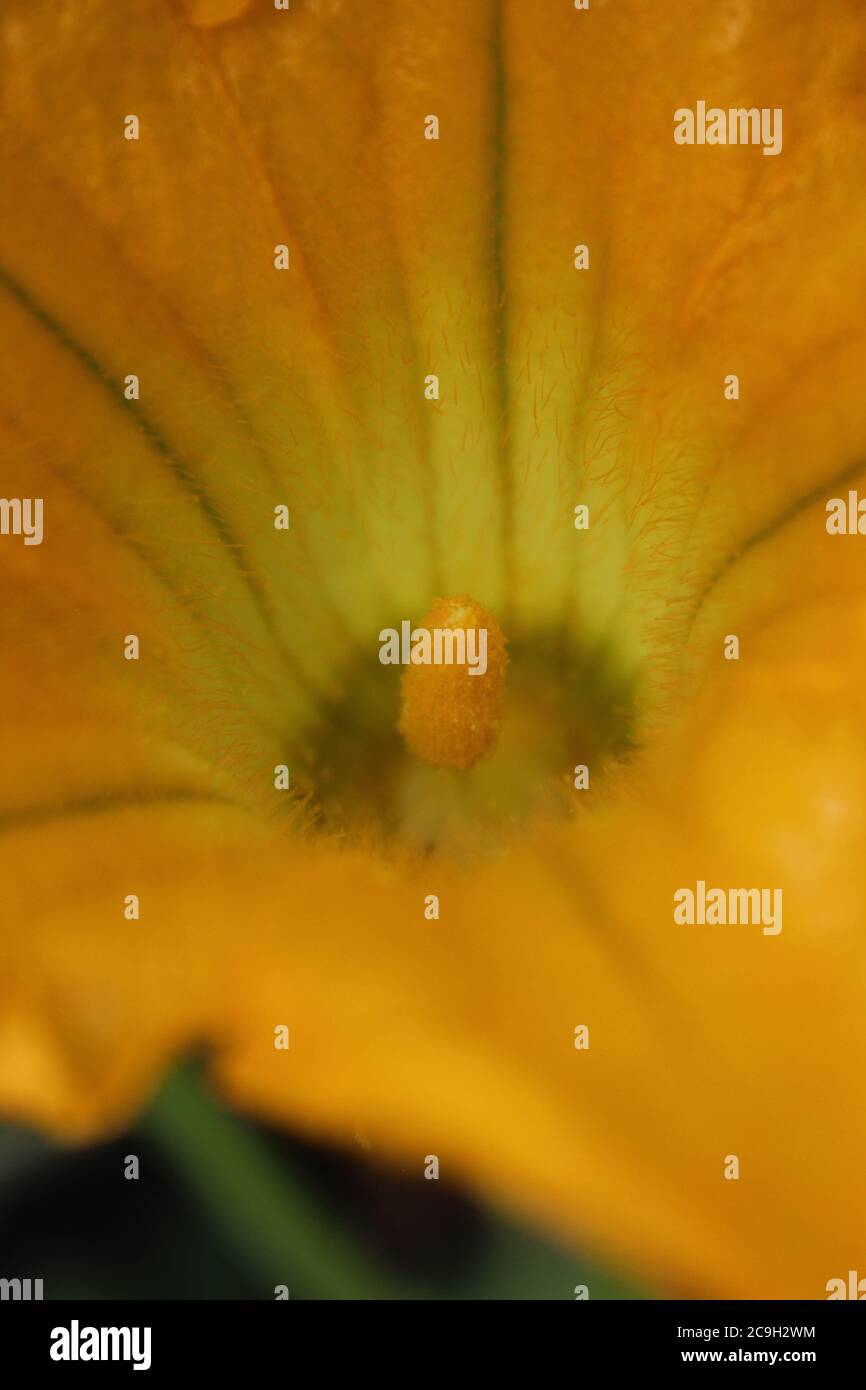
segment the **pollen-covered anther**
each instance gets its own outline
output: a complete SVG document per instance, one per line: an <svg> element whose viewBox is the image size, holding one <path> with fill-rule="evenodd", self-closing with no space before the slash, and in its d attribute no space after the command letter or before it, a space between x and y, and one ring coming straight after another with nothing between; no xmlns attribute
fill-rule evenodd
<svg viewBox="0 0 866 1390"><path fill-rule="evenodd" d="M402 678L400 730L412 754L433 767L469 769L496 749L504 702L507 664L506 638L493 615L468 595L435 599L427 614L413 631L409 661Z"/></svg>

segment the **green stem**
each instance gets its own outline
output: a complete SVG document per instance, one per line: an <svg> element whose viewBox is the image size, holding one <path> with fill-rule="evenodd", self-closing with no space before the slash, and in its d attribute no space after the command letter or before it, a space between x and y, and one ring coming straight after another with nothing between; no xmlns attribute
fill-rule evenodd
<svg viewBox="0 0 866 1390"><path fill-rule="evenodd" d="M208 1218L222 1231L252 1275L263 1283L263 1297L272 1297L275 1285L298 1286L301 1296L322 1299L414 1299L431 1297L429 1292L401 1278L399 1284L357 1248L331 1216L317 1204L301 1180L273 1150L239 1118L220 1107L188 1069L170 1075L142 1124L143 1131L160 1145Z"/></svg>

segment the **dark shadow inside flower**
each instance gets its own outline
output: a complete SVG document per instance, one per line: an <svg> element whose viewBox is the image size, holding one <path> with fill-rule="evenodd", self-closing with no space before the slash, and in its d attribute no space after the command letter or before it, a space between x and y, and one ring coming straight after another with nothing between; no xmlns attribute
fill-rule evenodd
<svg viewBox="0 0 866 1390"><path fill-rule="evenodd" d="M286 753L295 772L296 789L307 798L319 828L383 845L395 840L412 851L440 851L460 857L493 851L537 813L569 815L603 778L606 770L633 752L636 691L634 677L623 671L612 643L589 650L576 648L563 633L552 630L517 637L509 643L508 684L500 736L493 754L467 771L428 767L411 755L398 731L400 685L398 669L381 666L375 653L355 660L343 673L341 697L322 707L319 719L294 740ZM587 790L575 791L575 768L580 764L591 770Z"/></svg>

